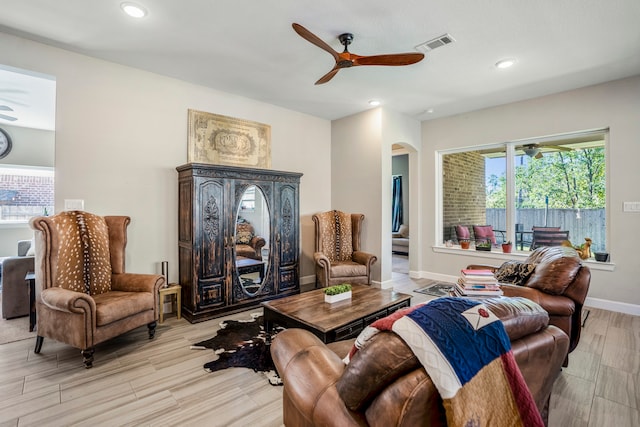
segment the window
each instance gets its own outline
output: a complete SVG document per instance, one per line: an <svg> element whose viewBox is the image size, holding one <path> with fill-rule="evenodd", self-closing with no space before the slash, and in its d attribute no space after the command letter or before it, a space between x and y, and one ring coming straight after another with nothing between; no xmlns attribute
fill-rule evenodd
<svg viewBox="0 0 640 427"><path fill-rule="evenodd" d="M0 224L21 223L26 222L34 216L53 214L54 204L54 168L18 166L0 165Z"/></svg>
<svg viewBox="0 0 640 427"><path fill-rule="evenodd" d="M241 200L240 205L240 212L251 212L255 211L256 203L255 186L250 186L244 193Z"/></svg>
<svg viewBox="0 0 640 427"><path fill-rule="evenodd" d="M591 251L606 251L606 218L605 143L608 131L598 130L477 147L472 150L440 151L442 174L442 206L441 210L442 242L456 241L455 225L491 225L496 232L497 241L512 240L516 250L529 250L533 242L533 228L546 227L568 234L569 239L575 247L585 243L585 237L592 240ZM560 244L559 240L547 244Z"/></svg>

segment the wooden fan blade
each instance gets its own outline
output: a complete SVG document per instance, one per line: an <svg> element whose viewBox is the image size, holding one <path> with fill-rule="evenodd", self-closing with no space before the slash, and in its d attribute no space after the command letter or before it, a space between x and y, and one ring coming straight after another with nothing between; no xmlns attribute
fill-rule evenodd
<svg viewBox="0 0 640 427"><path fill-rule="evenodd" d="M315 84L316 85L323 84L331 80L337 73L340 69L337 65L329 72L319 79Z"/></svg>
<svg viewBox="0 0 640 427"><path fill-rule="evenodd" d="M420 53L403 53L401 54L391 54L367 56L362 56L358 57L353 60L353 65L372 65L395 66L402 66L416 63L420 61L424 58L424 54Z"/></svg>
<svg viewBox="0 0 640 427"><path fill-rule="evenodd" d="M0 119L4 119L10 121L16 121L17 119L17 118L9 116L2 114L0 114Z"/></svg>
<svg viewBox="0 0 640 427"><path fill-rule="evenodd" d="M299 24L293 22L292 26L295 31L302 37L306 40L331 54L337 62L340 55L325 42L321 39Z"/></svg>

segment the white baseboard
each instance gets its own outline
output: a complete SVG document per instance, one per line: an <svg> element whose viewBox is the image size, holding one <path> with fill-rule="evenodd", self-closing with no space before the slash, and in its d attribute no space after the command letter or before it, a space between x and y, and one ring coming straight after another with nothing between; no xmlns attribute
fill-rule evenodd
<svg viewBox="0 0 640 427"><path fill-rule="evenodd" d="M596 298L587 297L584 304L585 306L595 308L622 313L638 316L640 316L640 306L638 305Z"/></svg>

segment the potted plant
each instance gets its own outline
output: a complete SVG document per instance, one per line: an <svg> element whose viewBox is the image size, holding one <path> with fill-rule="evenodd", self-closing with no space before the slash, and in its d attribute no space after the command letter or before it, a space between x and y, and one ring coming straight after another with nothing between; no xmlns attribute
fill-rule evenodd
<svg viewBox="0 0 640 427"><path fill-rule="evenodd" d="M325 302L330 303L334 303L343 300L352 298L351 284L344 284L336 285L328 287L324 289L325 298Z"/></svg>
<svg viewBox="0 0 640 427"><path fill-rule="evenodd" d="M491 251L491 240L489 239L479 239L477 240L476 241L476 250L481 251Z"/></svg>
<svg viewBox="0 0 640 427"><path fill-rule="evenodd" d="M502 243L502 249L503 253L511 253L512 251L512 243L511 241L507 241L507 242Z"/></svg>
<svg viewBox="0 0 640 427"><path fill-rule="evenodd" d="M469 249L470 243L471 242L467 239L460 239L460 241L459 242L462 249Z"/></svg>

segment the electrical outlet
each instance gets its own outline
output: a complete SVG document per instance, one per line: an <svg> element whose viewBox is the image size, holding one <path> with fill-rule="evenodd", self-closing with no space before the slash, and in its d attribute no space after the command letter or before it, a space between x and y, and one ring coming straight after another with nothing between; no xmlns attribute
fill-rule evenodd
<svg viewBox="0 0 640 427"><path fill-rule="evenodd" d="M640 212L640 202L624 202L623 205L623 212Z"/></svg>
<svg viewBox="0 0 640 427"><path fill-rule="evenodd" d="M78 210L84 210L84 200L82 199L65 199L64 202L64 209L65 211Z"/></svg>

